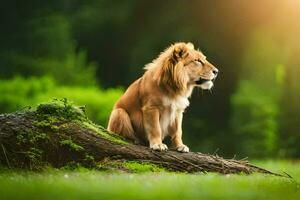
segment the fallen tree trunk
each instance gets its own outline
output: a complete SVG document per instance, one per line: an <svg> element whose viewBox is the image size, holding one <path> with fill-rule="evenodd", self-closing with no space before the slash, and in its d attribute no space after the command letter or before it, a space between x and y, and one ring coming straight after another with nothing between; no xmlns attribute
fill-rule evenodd
<svg viewBox="0 0 300 200"><path fill-rule="evenodd" d="M126 141L114 134L109 133L103 128L93 123L86 118L83 109L70 105L66 101L62 103L54 102L39 105L36 110L30 110L8 114L0 115L0 165L12 168L20 168L39 169L49 165L55 167L62 167L71 163L86 166L94 167L116 161L135 161L141 163L147 163L164 168L170 171L191 172L216 172L224 174L233 173L245 173L247 174L255 172L270 174L275 174L267 170L252 165L245 161L239 161L231 159L224 159L217 156L198 153L179 153L175 151L171 151L157 152L143 146L133 144Z"/></svg>

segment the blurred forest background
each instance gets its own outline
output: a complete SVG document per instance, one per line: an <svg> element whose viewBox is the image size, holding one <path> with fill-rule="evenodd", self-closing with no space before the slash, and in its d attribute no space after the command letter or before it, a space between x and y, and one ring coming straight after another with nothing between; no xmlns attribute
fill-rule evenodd
<svg viewBox="0 0 300 200"><path fill-rule="evenodd" d="M187 1L165 0L126 0L59 0L55 1L19 0L1 2L0 16L0 113L6 113L55 98L67 98L78 104L87 106L87 112L90 118L97 123L106 126L109 114L114 103L130 83L142 75L144 65L152 61L161 51L172 43L179 41L192 42L203 51L211 62L219 68L220 73L212 92L195 90L184 118L184 139L193 151L200 151L230 157L234 156L256 158L272 157L289 158L300 156L300 66L300 0L255 0L251 1L229 0L191 0Z"/></svg>

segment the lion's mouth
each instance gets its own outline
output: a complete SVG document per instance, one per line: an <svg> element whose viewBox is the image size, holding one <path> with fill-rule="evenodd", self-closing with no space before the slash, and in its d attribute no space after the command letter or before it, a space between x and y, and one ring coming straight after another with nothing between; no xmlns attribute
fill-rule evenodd
<svg viewBox="0 0 300 200"><path fill-rule="evenodd" d="M208 79L206 79L201 78L195 82L198 86L199 85L206 83L204 82L212 81Z"/></svg>

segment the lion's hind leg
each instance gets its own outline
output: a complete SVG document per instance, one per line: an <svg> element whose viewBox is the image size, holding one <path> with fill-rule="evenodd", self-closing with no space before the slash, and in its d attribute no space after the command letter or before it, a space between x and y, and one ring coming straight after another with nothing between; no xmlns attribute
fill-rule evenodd
<svg viewBox="0 0 300 200"><path fill-rule="evenodd" d="M110 117L107 130L121 135L126 138L131 140L135 140L133 127L132 126L130 118L128 114L125 110L121 108L116 108L118 109L114 109L111 114Z"/></svg>

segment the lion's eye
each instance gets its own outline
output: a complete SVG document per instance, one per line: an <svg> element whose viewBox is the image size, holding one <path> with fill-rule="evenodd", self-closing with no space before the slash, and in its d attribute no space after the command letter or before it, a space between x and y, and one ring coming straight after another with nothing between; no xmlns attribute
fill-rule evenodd
<svg viewBox="0 0 300 200"><path fill-rule="evenodd" d="M195 59L194 62L199 65L204 65L204 63L199 59Z"/></svg>

